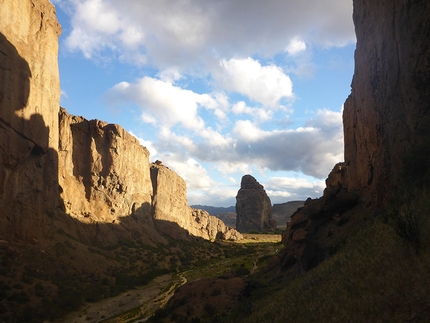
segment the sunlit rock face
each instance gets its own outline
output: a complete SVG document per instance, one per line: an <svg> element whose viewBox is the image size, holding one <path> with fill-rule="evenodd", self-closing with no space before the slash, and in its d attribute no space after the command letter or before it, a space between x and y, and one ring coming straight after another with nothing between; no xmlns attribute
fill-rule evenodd
<svg viewBox="0 0 430 323"><path fill-rule="evenodd" d="M236 220L236 228L239 232L260 231L276 230L276 222L272 218L272 208L271 201L265 191L263 186L257 182L257 181L252 175L243 175L241 182L241 186L236 197L236 211L237 215Z"/></svg>
<svg viewBox="0 0 430 323"><path fill-rule="evenodd" d="M386 201L393 186L404 174L404 161L408 158L408 154L423 153L422 145L428 144L430 136L430 41L430 2L424 1L400 0L385 2L366 0L355 0L353 17L356 28L357 44L355 55L355 69L352 84L352 92L345 104L343 114L345 146L345 161L348 166L347 185L349 189L358 189L362 191L362 197L367 204L373 206L381 205ZM427 165L417 165L425 173Z"/></svg>
<svg viewBox="0 0 430 323"><path fill-rule="evenodd" d="M50 218L45 216L53 211L58 203L57 153L58 145L58 116L60 92L58 64L58 40L61 30L56 18L54 6L47 0L29 1L3 0L0 6L0 179L0 239L11 239L16 238L34 241L44 236L51 225Z"/></svg>
<svg viewBox="0 0 430 323"><path fill-rule="evenodd" d="M58 39L61 29L57 21L53 5L47 0L22 1L2 0L0 8L0 116L0 240L47 241L60 231L84 243L103 245L111 245L123 240L152 244L167 242L163 234L185 239L194 236L210 239L221 238L234 240L242 237L235 230L227 227L220 220L205 213L189 208L186 196L186 186L184 180L166 167L159 165L153 181L151 177L148 150L120 126L96 120L89 121L82 117L72 116L59 107L60 89L58 67ZM162 223L169 223L169 229L164 230Z"/></svg>
<svg viewBox="0 0 430 323"><path fill-rule="evenodd" d="M59 177L66 212L82 222L96 222L114 223L124 216L135 214L137 210L147 217L151 218L151 205L152 187L149 170L149 152L145 147L141 146L136 138L126 132L122 127L97 120L89 121L82 117L71 116L62 108L59 119L60 129L59 156L60 160Z"/></svg>
<svg viewBox="0 0 430 323"><path fill-rule="evenodd" d="M229 240L237 240L242 239L241 234L232 228L227 227L223 222L214 216L209 215L206 211L189 207L186 195L186 184L184 180L173 171L159 162L151 164L151 176L153 187L153 216L158 230L163 233L174 238L188 239L192 236L199 237L210 240L220 239Z"/></svg>

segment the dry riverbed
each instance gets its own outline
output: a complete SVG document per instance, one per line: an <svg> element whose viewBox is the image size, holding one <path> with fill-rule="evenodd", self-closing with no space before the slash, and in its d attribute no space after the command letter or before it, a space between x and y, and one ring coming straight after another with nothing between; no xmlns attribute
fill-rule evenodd
<svg viewBox="0 0 430 323"><path fill-rule="evenodd" d="M70 314L64 321L64 323L93 323L104 322L108 323L119 322L123 323L138 320L147 313L151 313L160 306L164 305L173 294L175 289L180 285L184 284L186 280L183 276L179 276L167 274L156 278L148 284L126 292L120 295L102 301L97 303L87 303L81 309Z"/></svg>
<svg viewBox="0 0 430 323"><path fill-rule="evenodd" d="M80 310L70 313L63 322L66 323L132 323L143 322L159 308L164 306L173 295L176 289L187 282L186 276L192 281L205 277L215 277L222 274L226 268L231 268L234 262L238 262L238 260L248 256L237 256L237 258L227 259L203 268L199 268L174 275L168 274L157 277L145 286L141 286L117 296L94 303L86 303ZM282 236L273 234L244 234L244 240L235 243L244 244L270 244L280 242ZM257 263L258 257L264 255L268 250L264 249L264 251L256 251L250 271L253 272L257 269ZM232 242L217 242L228 246Z"/></svg>

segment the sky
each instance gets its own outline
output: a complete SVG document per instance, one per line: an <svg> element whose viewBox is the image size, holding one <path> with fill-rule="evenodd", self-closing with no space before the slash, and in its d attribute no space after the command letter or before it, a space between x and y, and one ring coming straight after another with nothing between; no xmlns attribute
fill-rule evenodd
<svg viewBox="0 0 430 323"><path fill-rule="evenodd" d="M59 61L61 88L61 106L73 114L118 124L135 136L150 152L150 163L159 160L180 175L187 182L187 197L190 205L233 206L236 202L235 198L243 175L250 174L264 187L273 204L322 196L326 178L335 164L343 160L343 139L342 116L343 103L349 95L354 67L355 34L352 19L352 0L80 0L50 0L55 5L62 32L59 41Z"/></svg>

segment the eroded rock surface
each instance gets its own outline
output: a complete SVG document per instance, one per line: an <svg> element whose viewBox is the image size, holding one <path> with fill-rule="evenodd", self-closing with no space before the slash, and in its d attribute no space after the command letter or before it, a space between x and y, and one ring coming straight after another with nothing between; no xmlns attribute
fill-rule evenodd
<svg viewBox="0 0 430 323"><path fill-rule="evenodd" d="M353 17L356 28L357 44L355 55L355 67L351 94L345 103L343 115L345 146L345 161L348 167L347 189L360 189L363 200L371 207L376 207L386 202L394 186L404 174L404 162L408 155L418 160L421 153L428 154L428 149L424 151L420 146L428 144L430 133L429 126L430 112L430 6L428 1L399 0L387 2L377 2L369 0L355 0ZM424 174L428 166L424 163L416 166L418 173Z"/></svg>
<svg viewBox="0 0 430 323"><path fill-rule="evenodd" d="M148 150L140 145L136 139L119 126L96 120L89 121L81 117L72 116L59 107L60 89L58 67L58 39L61 29L56 19L54 6L47 0L24 1L2 0L0 8L0 127L0 240L10 241L14 239L37 243L48 240L57 232L62 232L84 243L90 244L111 245L123 240L131 240L149 244L167 242L157 229L153 216L160 221L166 218L174 223L175 236L197 235L211 240L221 236L233 239L240 236L219 221L193 210L188 206L185 194L185 182L172 171L158 192L154 192L151 179Z"/></svg>
<svg viewBox="0 0 430 323"><path fill-rule="evenodd" d="M152 186L149 169L149 153L147 149L139 144L138 140L126 132L122 127L97 120L89 121L82 117L72 116L62 108L59 115L59 182L61 189L61 196L64 207L64 212L81 223L92 225L97 223L97 232L89 233L98 242L104 244L112 244L122 239L139 241L144 243L163 242L164 238L157 232L152 217L151 205L152 195Z"/></svg>
<svg viewBox="0 0 430 323"><path fill-rule="evenodd" d="M203 210L194 209L188 206L186 195L186 185L185 181L170 169L159 162L151 164L151 176L153 188L153 217L159 231L172 237L185 239L191 235L210 240L218 239L233 240L243 239L241 234L232 228L227 227L222 221Z"/></svg>
<svg viewBox="0 0 430 323"><path fill-rule="evenodd" d="M60 92L57 54L58 50L58 40L61 30L56 18L54 6L47 0L33 1L23 1L3 0L0 7L0 176L0 239L23 239L29 241L35 241L45 236L51 225L51 219L45 215L52 214L58 202L57 154L58 144L58 116Z"/></svg>
<svg viewBox="0 0 430 323"><path fill-rule="evenodd" d="M272 218L272 208L270 199L265 191L263 186L251 175L243 175L241 182L241 186L236 197L236 211L237 215L236 220L236 228L239 232L260 231L276 230L276 222Z"/></svg>
<svg viewBox="0 0 430 323"><path fill-rule="evenodd" d="M319 199L306 201L305 206L294 213L283 237L285 247L279 255L283 269L296 265L300 271L309 269L324 259L327 250L322 250L315 240L318 235L320 239L325 233L328 238L335 233L327 224L344 225L348 220L348 213L353 214L355 206L366 209L369 213L388 202L400 181L419 181L429 170L430 133L428 125L430 120L430 21L430 2L424 1L398 0L389 2L377 2L369 0L355 0L353 17L357 36L357 46L355 54L355 68L352 86L352 92L345 103L343 115L345 148L345 162L337 164L328 177L323 197ZM323 228L329 229L326 233L322 232Z"/></svg>

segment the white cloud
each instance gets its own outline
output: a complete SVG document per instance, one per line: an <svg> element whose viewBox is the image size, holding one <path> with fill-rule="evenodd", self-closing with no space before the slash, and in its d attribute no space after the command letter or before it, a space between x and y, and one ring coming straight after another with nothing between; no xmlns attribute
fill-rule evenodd
<svg viewBox="0 0 430 323"><path fill-rule="evenodd" d="M240 101L235 104L234 104L232 108L232 112L237 115L248 115L253 117L255 123L256 122L264 122L270 120L271 120L273 113L271 110L266 110L262 108L248 107L244 101Z"/></svg>
<svg viewBox="0 0 430 323"><path fill-rule="evenodd" d="M169 128L178 125L194 132L199 132L205 130L205 123L199 114L198 110L202 108L212 112L218 120L225 122L230 105L228 97L223 93L218 92L201 94L179 87L173 82L185 78L175 70L166 70L159 74L160 79L149 77L144 77L132 83L126 82L121 82L117 84L108 91L106 95L106 102L111 105L122 105L126 102L132 102L138 105L142 109L141 117L142 121L161 127L165 127Z"/></svg>
<svg viewBox="0 0 430 323"><path fill-rule="evenodd" d="M257 61L249 57L245 59L238 59L222 60L220 63L222 71L217 77L219 81L226 90L233 92L237 92L248 97L253 100L260 103L265 106L274 108L279 106L281 98L293 98L292 83L289 77L285 75L281 68L274 65L263 66Z"/></svg>
<svg viewBox="0 0 430 323"><path fill-rule="evenodd" d="M128 132L137 139L141 145L148 149L148 150L150 154L150 160L153 160L157 155L157 150L154 145L153 142L145 140L139 137L131 131Z"/></svg>
<svg viewBox="0 0 430 323"><path fill-rule="evenodd" d="M130 0L71 0L67 2L56 0L55 4L65 9L72 17L72 29L66 41L71 50L79 50L87 57L96 57L108 49L130 59L139 58L136 64L146 61L162 69L169 66L179 66L183 68L191 68L197 65L209 65L221 58L244 57L257 55L267 57L283 52L295 37L304 43L327 47L344 45L355 41L354 29L351 18L352 10L352 0L323 0L316 2L314 0L290 1L279 0L250 2L246 0L216 2L208 0L171 1L167 0L150 1ZM130 54L132 50L139 54ZM143 55L149 59L142 60Z"/></svg>
<svg viewBox="0 0 430 323"><path fill-rule="evenodd" d="M305 43L297 37L296 37L292 39L286 49L289 55L294 56L306 50L306 48L307 48Z"/></svg>
<svg viewBox="0 0 430 323"><path fill-rule="evenodd" d="M214 181L210 178L205 168L204 168L194 159L190 157L187 157L181 154L173 154L165 154L159 157L163 163L174 171L182 178L186 181L187 185L187 190L200 190L207 191L214 185Z"/></svg>
<svg viewBox="0 0 430 323"><path fill-rule="evenodd" d="M305 200L309 197L315 198L321 196L323 190L325 186L324 181L315 179L311 181L307 178L293 177L270 177L264 184L267 193L271 199L273 203L282 203L287 201L296 200Z"/></svg>
<svg viewBox="0 0 430 323"><path fill-rule="evenodd" d="M171 127L178 124L188 129L194 129L198 130L204 128L204 122L199 116L197 111L200 103L205 103L207 98L188 90L176 86L169 82L149 77L145 77L134 83L121 82L114 86L107 95L112 98L117 102L126 101L136 102L142 109L142 120L153 123L154 117L162 126Z"/></svg>

